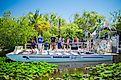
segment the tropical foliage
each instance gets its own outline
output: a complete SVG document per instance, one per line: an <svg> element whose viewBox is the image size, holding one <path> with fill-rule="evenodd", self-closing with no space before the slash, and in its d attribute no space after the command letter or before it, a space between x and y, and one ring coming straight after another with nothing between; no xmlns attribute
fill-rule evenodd
<svg viewBox="0 0 121 80"><path fill-rule="evenodd" d="M48 30L50 26L49 21L45 21L42 15L39 15L39 11L35 10L37 11L34 13L30 12L27 16L30 18L28 18L30 21L30 25L32 25L37 32L42 35L44 34L42 33ZM38 35L37 34L37 36L38 36Z"/></svg>
<svg viewBox="0 0 121 80"><path fill-rule="evenodd" d="M84 36L90 37L88 36L90 36L90 32L91 33L95 30L102 26L103 25L105 20L105 16L103 16L97 13L98 12L90 11L92 12L85 11L82 15L78 14L79 13L74 14L74 23L76 23L77 24L79 28L84 30ZM87 34L87 35L86 36L86 34Z"/></svg>
<svg viewBox="0 0 121 80"><path fill-rule="evenodd" d="M9 49L13 48L13 47L18 45L22 45L26 43L27 43L28 39L29 41L31 37L36 35L37 33L34 28L30 25L29 24L30 21L28 20L26 16L23 16L18 19L16 19L12 17L11 18L11 14L10 12L6 12L3 17L0 18L0 48L3 49Z"/></svg>
<svg viewBox="0 0 121 80"><path fill-rule="evenodd" d="M0 17L0 48L3 49L9 49L14 47L15 46L19 45L23 45L27 43L29 41L34 37L34 38L41 34L41 35L46 41L50 41L50 38L52 35L57 36L59 35L64 37L66 41L67 37L75 37L77 36L79 38L86 37L90 37L90 35L93 31L98 29L104 24L105 20L105 16L99 14L99 13L92 11L88 12L88 11L83 12L83 14L82 15L77 13L75 15L74 13L73 20L69 23L67 23L66 20L54 13L42 14L41 15L37 9L35 12L29 12L28 14L18 18L15 18L11 16L11 12L5 12L5 14L4 15ZM115 26L118 29L120 30L120 22L121 18L119 12L115 13L112 13L113 17L113 25L111 26ZM102 34L104 34L103 32Z"/></svg>
<svg viewBox="0 0 121 80"><path fill-rule="evenodd" d="M81 29L79 29L78 25L74 23L69 23L71 24L68 24L64 26L62 26L60 30L61 30L61 35L65 38L69 37L73 37L73 38L77 36L78 38L82 38L83 36L83 30Z"/></svg>
<svg viewBox="0 0 121 80"><path fill-rule="evenodd" d="M121 31L121 10L117 11L115 11L111 13L112 19L112 26L114 27L119 31Z"/></svg>

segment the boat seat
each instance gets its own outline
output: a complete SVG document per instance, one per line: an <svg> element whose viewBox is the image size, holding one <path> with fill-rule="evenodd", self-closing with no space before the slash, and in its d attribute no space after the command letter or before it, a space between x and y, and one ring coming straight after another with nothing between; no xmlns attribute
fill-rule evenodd
<svg viewBox="0 0 121 80"><path fill-rule="evenodd" d="M17 54L23 50L23 46L15 46L14 52L16 53L14 54Z"/></svg>
<svg viewBox="0 0 121 80"><path fill-rule="evenodd" d="M48 52L44 50L43 52L42 50L42 55L48 55Z"/></svg>
<svg viewBox="0 0 121 80"><path fill-rule="evenodd" d="M58 52L55 54L60 55L64 55L62 53Z"/></svg>
<svg viewBox="0 0 121 80"><path fill-rule="evenodd" d="M64 52L64 55L72 55L70 53L66 52Z"/></svg>
<svg viewBox="0 0 121 80"><path fill-rule="evenodd" d="M23 46L15 46L15 50L23 50Z"/></svg>
<svg viewBox="0 0 121 80"><path fill-rule="evenodd" d="M79 54L75 52L71 52L72 55L79 55Z"/></svg>

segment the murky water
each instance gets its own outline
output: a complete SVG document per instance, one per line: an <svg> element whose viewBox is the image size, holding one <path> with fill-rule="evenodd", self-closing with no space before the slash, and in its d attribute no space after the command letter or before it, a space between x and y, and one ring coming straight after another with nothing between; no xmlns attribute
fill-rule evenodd
<svg viewBox="0 0 121 80"><path fill-rule="evenodd" d="M99 62L75 62L61 63L53 63L56 64L59 66L57 70L55 70L53 74L49 75L50 76L41 77L41 80L51 80L51 79L55 80L57 78L62 78L64 74L65 74L69 73L67 74L79 73L84 72L82 73L87 73L88 72L85 68L85 67L92 66L93 66L104 63L107 64L111 64L114 62L110 61L103 61Z"/></svg>
<svg viewBox="0 0 121 80"><path fill-rule="evenodd" d="M92 66L103 63L110 64L114 62L112 61L103 61L99 62L73 62L59 63L53 63L56 64L59 66L59 69L62 69L69 68L67 69L72 68L70 69L75 68L80 68L89 66L93 65Z"/></svg>

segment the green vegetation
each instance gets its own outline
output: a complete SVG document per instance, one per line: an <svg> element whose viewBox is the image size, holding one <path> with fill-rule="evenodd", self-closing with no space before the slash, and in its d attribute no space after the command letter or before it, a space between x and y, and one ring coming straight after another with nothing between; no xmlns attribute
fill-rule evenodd
<svg viewBox="0 0 121 80"><path fill-rule="evenodd" d="M40 78L44 76L48 76L50 74L54 72L54 71L57 67L57 66L53 64L49 64L45 62L41 63L43 62L33 62L29 63L25 62L6 62L7 58L5 57L1 58L3 57L0 57L0 80L32 80L36 78Z"/></svg>
<svg viewBox="0 0 121 80"><path fill-rule="evenodd" d="M110 33L110 31L108 30L102 30L100 34L100 37L103 38L106 36L104 35L109 35Z"/></svg>
<svg viewBox="0 0 121 80"><path fill-rule="evenodd" d="M16 46L18 46L26 44L28 40L29 40L33 37L31 36L35 36L37 33L34 28L30 25L29 26L30 21L28 20L27 16L23 16L17 19L11 17L11 13L10 12L6 12L3 17L0 17L0 49L11 49L15 47Z"/></svg>
<svg viewBox="0 0 121 80"><path fill-rule="evenodd" d="M72 16L73 18L74 19L69 22L71 23L67 23L65 19L61 18L61 17L54 13L44 14L40 14L39 11L36 10L36 12L29 12L28 14L21 17L17 18L11 16L11 12L9 11L4 13L4 15L0 17L0 49L4 50L5 49L13 49L15 46L22 45L26 44L29 40L30 41L36 37L41 34L45 41L50 41L50 38L52 35L57 36L59 35L64 37L66 41L68 35L69 37L73 37L77 36L79 38L90 37L90 34L92 34L94 30L98 30L105 22L106 21L106 17L96 12L92 11L84 11L82 15L77 13ZM120 22L121 18L121 11L116 12L112 13L111 13L113 21L114 22L110 25L112 26L118 30L120 31L121 21ZM104 33L105 35L105 32L102 32L102 38Z"/></svg>
<svg viewBox="0 0 121 80"><path fill-rule="evenodd" d="M112 25L115 29L116 28L117 31L121 31L121 10L117 11L115 11L111 13L110 13L112 17L113 21L112 19L113 22Z"/></svg>
<svg viewBox="0 0 121 80"><path fill-rule="evenodd" d="M4 13L4 15L0 17L0 49L4 50L5 49L13 49L15 46L22 45L26 44L27 42L41 34L44 39L45 40L49 41L51 36L53 35L57 36L59 35L64 37L66 41L67 37L67 36L72 37L78 36L76 37L81 38L86 36L88 35L85 35L86 32L91 33L95 30L99 28L104 22L105 21L105 17L101 15L96 12L87 12L85 11L82 15L78 14L76 14L73 16L71 16L75 18L74 19L72 22L68 23L67 23L65 19L61 18L61 17L54 13L44 14L40 14L39 11L36 10L36 12L29 12L28 14L21 17L17 18L11 16L11 12L9 11ZM60 27L60 28L57 27L61 26Z"/></svg>
<svg viewBox="0 0 121 80"><path fill-rule="evenodd" d="M39 79L43 78L42 79L46 78L52 80L120 80L121 76L121 63L106 64L102 64L95 66L87 67L81 71L76 71L72 73L71 71L71 73L65 72L67 73L63 73L63 75L60 74L59 76L61 75L61 77L58 77L54 76L56 74L55 71L57 68L57 66L53 64L49 64L44 62L45 63L39 62L33 62L29 63L25 62L6 62L7 58L6 57L2 57L2 59L0 56L0 79L11 80L21 80L25 79L28 80L26 79L30 80ZM52 75L50 74L53 74L53 77Z"/></svg>
<svg viewBox="0 0 121 80"><path fill-rule="evenodd" d="M85 11L82 15L82 17L80 14L76 13L74 16L74 24L75 22L78 26L80 28L84 30L84 34L83 32L84 37L90 37L90 35L93 31L98 29L104 24L105 20L105 16L101 15L96 12L92 11L88 12L89 11ZM86 35L87 34L89 35Z"/></svg>
<svg viewBox="0 0 121 80"><path fill-rule="evenodd" d="M121 70L120 72L121 68L121 63L114 63L112 64L101 64L96 66L88 67L84 68L87 70L85 73L81 71L80 73L74 72L75 73L71 73L69 74L70 73L66 73L61 77L59 77L51 80L120 80L121 78Z"/></svg>
<svg viewBox="0 0 121 80"><path fill-rule="evenodd" d="M103 80L101 79L108 80L120 80L121 78L121 70L120 72L121 68L121 63L114 63L112 64L108 64L110 65L105 64L97 65L96 67L92 67L88 68L89 70L89 75L94 79L98 79Z"/></svg>

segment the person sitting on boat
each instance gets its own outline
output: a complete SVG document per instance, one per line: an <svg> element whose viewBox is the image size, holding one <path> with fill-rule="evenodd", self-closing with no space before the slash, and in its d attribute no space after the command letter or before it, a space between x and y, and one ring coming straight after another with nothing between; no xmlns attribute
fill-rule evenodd
<svg viewBox="0 0 121 80"><path fill-rule="evenodd" d="M70 38L68 36L66 44L66 48L68 49L70 44Z"/></svg>
<svg viewBox="0 0 121 80"><path fill-rule="evenodd" d="M31 46L32 52L31 50L31 54L36 53L35 47L36 49L37 43L36 44L35 40L32 40ZM29 52L29 54L30 54L30 53Z"/></svg>
<svg viewBox="0 0 121 80"><path fill-rule="evenodd" d="M78 44L79 40L77 36L76 36L74 40L74 44L76 48L77 50L78 48Z"/></svg>
<svg viewBox="0 0 121 80"><path fill-rule="evenodd" d="M71 45L72 43L71 48L73 50L77 50L78 48L78 38L76 36L73 41L72 39L72 41Z"/></svg>
<svg viewBox="0 0 121 80"><path fill-rule="evenodd" d="M51 38L51 46L52 50L54 50L56 45L56 38L57 37L53 36Z"/></svg>
<svg viewBox="0 0 121 80"><path fill-rule="evenodd" d="M36 49L34 49L36 48L32 49L31 54L38 54Z"/></svg>
<svg viewBox="0 0 121 80"><path fill-rule="evenodd" d="M48 50L49 48L49 42L48 44L47 39L44 43L44 50Z"/></svg>
<svg viewBox="0 0 121 80"><path fill-rule="evenodd" d="M78 41L79 41L77 37L75 37L74 41L77 45Z"/></svg>
<svg viewBox="0 0 121 80"><path fill-rule="evenodd" d="M61 45L62 49L64 49L64 45L65 41L64 43L64 37L62 37L61 40Z"/></svg>
<svg viewBox="0 0 121 80"><path fill-rule="evenodd" d="M42 35L39 35L38 40L38 49L41 50L42 49L43 41L43 37L40 36Z"/></svg>
<svg viewBox="0 0 121 80"><path fill-rule="evenodd" d="M33 49L36 48L36 44L35 40L32 40L31 45L32 50Z"/></svg>
<svg viewBox="0 0 121 80"><path fill-rule="evenodd" d="M58 49L62 48L61 47L61 38L59 34L58 39Z"/></svg>
<svg viewBox="0 0 121 80"><path fill-rule="evenodd" d="M69 37L69 43L72 47L72 44L74 41L72 37Z"/></svg>

